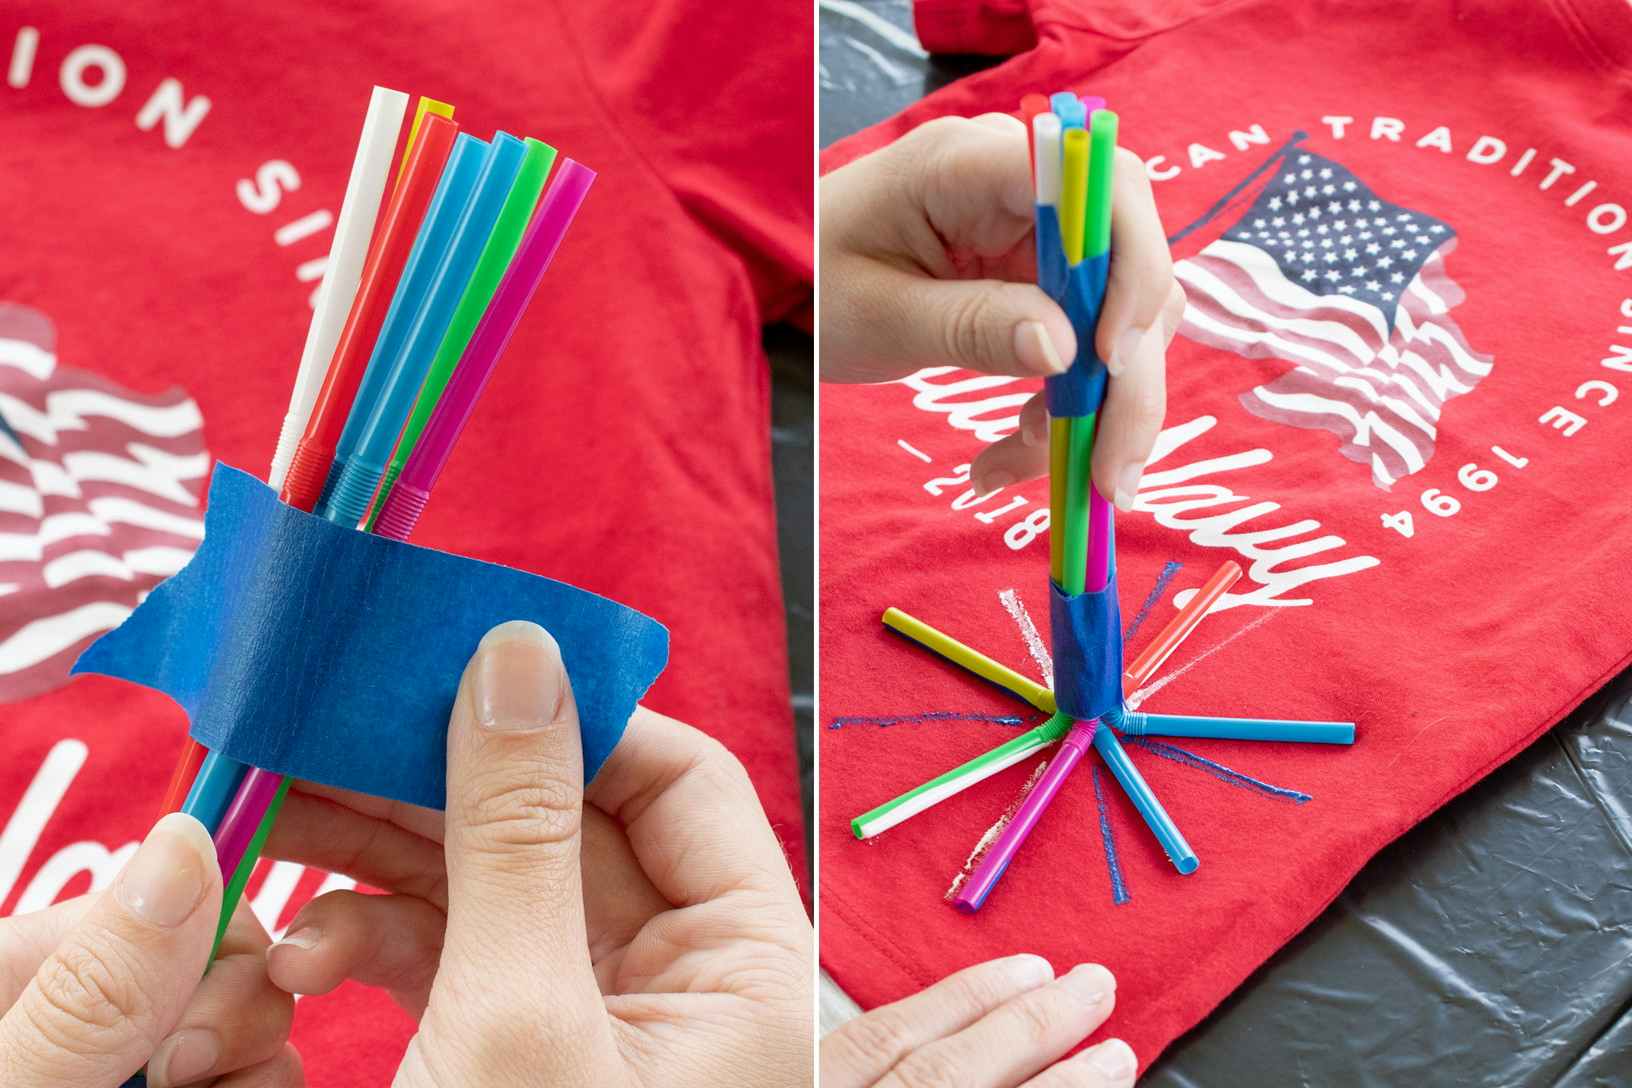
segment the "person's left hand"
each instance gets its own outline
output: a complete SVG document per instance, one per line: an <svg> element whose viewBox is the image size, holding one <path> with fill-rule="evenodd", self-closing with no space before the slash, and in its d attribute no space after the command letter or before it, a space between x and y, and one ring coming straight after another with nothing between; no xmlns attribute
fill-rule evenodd
<svg viewBox="0 0 1632 1088"><path fill-rule="evenodd" d="M220 909L222 884L210 835L193 817L174 813L160 821L108 890L0 921L0 1082L7 1088L117 1088L146 1063L149 1088L209 1083L218 1088L299 1088L304 1082L299 1056L287 1042L292 1018L293 1000L268 982L264 959L269 940L246 904L235 913L210 972L205 974Z"/></svg>

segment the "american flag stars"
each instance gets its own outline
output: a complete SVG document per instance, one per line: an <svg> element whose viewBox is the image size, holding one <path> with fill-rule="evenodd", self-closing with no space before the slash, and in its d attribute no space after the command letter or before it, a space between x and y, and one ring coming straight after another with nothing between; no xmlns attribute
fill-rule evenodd
<svg viewBox="0 0 1632 1088"><path fill-rule="evenodd" d="M1280 173L1260 195L1236 229L1224 233L1224 239L1249 243L1265 251L1291 277L1306 284L1317 282L1338 293L1360 299L1391 313L1399 295L1394 285L1406 283L1433 251L1454 235L1445 224L1431 216L1382 200L1341 164L1311 153L1298 155L1293 168ZM1322 266L1318 277L1309 276L1303 267L1314 260ZM1290 207L1291 215L1275 214ZM1418 245L1433 237L1433 245ZM1388 274L1397 263L1402 270Z"/></svg>

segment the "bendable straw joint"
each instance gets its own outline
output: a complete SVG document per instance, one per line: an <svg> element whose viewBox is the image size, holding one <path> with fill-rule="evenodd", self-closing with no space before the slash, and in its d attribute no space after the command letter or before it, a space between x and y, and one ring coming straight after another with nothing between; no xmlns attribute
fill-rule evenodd
<svg viewBox="0 0 1632 1088"><path fill-rule="evenodd" d="M385 503L395 486L405 462L394 455L391 462L387 464L384 476L372 503L368 519L364 526L365 531L372 532L379 520Z"/></svg>
<svg viewBox="0 0 1632 1088"><path fill-rule="evenodd" d="M429 499L429 492L399 482L389 493L377 517L374 532L378 535L397 540L405 540L409 537Z"/></svg>
<svg viewBox="0 0 1632 1088"><path fill-rule="evenodd" d="M371 466L360 460L353 460L342 466L337 464L338 474L330 473L335 482L333 489L324 506L324 516L337 523L355 527L366 515L383 473L383 467Z"/></svg>
<svg viewBox="0 0 1632 1088"><path fill-rule="evenodd" d="M322 496L327 474L329 458L320 450L303 439L297 446L285 477L283 490L289 505L307 511L315 510Z"/></svg>

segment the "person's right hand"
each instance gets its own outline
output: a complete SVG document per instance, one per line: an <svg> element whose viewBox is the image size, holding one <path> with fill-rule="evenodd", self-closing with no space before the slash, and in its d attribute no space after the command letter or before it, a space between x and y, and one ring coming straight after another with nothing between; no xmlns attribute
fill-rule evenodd
<svg viewBox="0 0 1632 1088"><path fill-rule="evenodd" d="M1096 964L1081 964L1056 980L1049 962L1035 955L1017 955L972 966L900 1001L857 1016L823 1038L820 1048L821 1088L1125 1088L1134 1082L1138 1064L1131 1048L1118 1039L1107 1039L1063 1061L1058 1060L1107 1019L1115 1006L1115 980L1109 971Z"/></svg>
<svg viewBox="0 0 1632 1088"><path fill-rule="evenodd" d="M621 741L585 790L577 706L555 640L533 623L499 625L484 638L463 677L449 727L446 814L305 784L294 786L267 846L268 854L348 874L391 895L330 892L304 907L267 958L270 979L292 993L326 993L348 978L387 989L420 1023L395 1082L398 1086L697 1088L743 1084L795 1086L811 1083L812 933L786 859L742 766L722 745L693 728L642 709L632 717Z"/></svg>

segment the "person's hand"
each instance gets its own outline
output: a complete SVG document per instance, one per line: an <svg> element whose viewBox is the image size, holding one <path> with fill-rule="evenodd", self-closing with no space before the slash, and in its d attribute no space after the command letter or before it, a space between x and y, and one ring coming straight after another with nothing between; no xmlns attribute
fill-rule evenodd
<svg viewBox="0 0 1632 1088"><path fill-rule="evenodd" d="M70 900L37 912L0 921L0 1083L10 1088L117 1088L146 1063L150 1088L210 1082L218 1088L297 1088L304 1083L299 1056L287 1043L293 1000L268 982L265 971L266 935L246 905L235 914L213 967L205 974L218 919L223 886L209 832L193 817L175 813L159 821L107 891Z"/></svg>
<svg viewBox="0 0 1632 1088"><path fill-rule="evenodd" d="M541 627L518 621L497 627L485 637L463 676L450 722L446 814L303 784L293 787L267 848L269 854L346 873L390 895L331 892L306 905L268 956L273 982L296 994L326 993L348 978L387 989L419 1021L396 1085L562 1086L700 1088L726 1084L803 1085L811 1082L812 931L781 849L741 765L719 743L685 725L641 709L586 792L576 703L556 643Z"/></svg>
<svg viewBox="0 0 1632 1088"><path fill-rule="evenodd" d="M1115 1005L1115 978L1101 965L1081 964L1056 980L1048 961L1034 955L1017 955L968 967L915 995L857 1016L823 1038L820 1046L821 1088L917 1088L1123 1088L1134 1083L1137 1067L1134 1052L1119 1039L1107 1039L1063 1061L1058 1060L1107 1019Z"/></svg>
<svg viewBox="0 0 1632 1088"><path fill-rule="evenodd" d="M1034 202L1025 124L1004 113L972 118L942 118L926 123L892 144L830 173L820 181L821 377L828 382L877 382L898 379L922 368L947 365L1003 375L1044 377L1064 371L1077 351L1077 339L1063 310L1035 285ZM1165 414L1165 353L1183 315L1184 302L1143 162L1126 149L1118 151L1115 174L1109 283L1094 345L1112 375L1095 445L1091 475L1101 494L1128 510ZM1048 420L1040 395L1022 409L1018 431L983 451L973 464L973 486L982 494L1047 472Z"/></svg>

